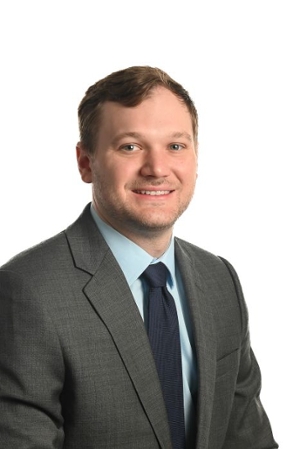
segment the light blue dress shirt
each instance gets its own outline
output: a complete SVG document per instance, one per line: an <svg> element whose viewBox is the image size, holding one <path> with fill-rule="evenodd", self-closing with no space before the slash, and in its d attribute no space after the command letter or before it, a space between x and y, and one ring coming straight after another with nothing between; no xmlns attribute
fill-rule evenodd
<svg viewBox="0 0 300 449"><path fill-rule="evenodd" d="M192 398L196 396L197 384L197 372L195 359L193 349L193 341L192 330L186 298L180 273L176 266L175 260L174 241L173 236L168 248L164 254L158 259L154 258L144 250L133 242L104 222L98 215L92 205L91 208L91 213L97 226L120 266L131 290L134 298L143 320L147 322L147 310L148 286L139 278L150 263L163 262L167 267L169 271L167 282L167 287L174 298L179 322L182 362L185 421L186 432L188 441L193 437L195 430L195 412Z"/></svg>

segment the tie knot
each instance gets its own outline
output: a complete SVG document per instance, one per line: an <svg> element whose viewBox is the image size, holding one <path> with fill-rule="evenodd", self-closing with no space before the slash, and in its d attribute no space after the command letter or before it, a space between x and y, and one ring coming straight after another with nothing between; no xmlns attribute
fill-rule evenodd
<svg viewBox="0 0 300 449"><path fill-rule="evenodd" d="M161 262L158 263L149 265L143 273L144 276L152 288L159 287L165 287L167 279L168 271L167 267Z"/></svg>

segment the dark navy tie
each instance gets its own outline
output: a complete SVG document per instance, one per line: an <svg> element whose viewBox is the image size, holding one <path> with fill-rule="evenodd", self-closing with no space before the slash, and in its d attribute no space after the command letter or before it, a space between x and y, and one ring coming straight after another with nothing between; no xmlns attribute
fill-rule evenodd
<svg viewBox="0 0 300 449"><path fill-rule="evenodd" d="M161 385L167 412L172 442L173 449L185 449L185 435L184 416L183 393L181 355L179 328L178 319L174 299L167 289L166 285L168 270L166 266L160 262L160 263L149 265L143 274L149 285L148 335Z"/></svg>

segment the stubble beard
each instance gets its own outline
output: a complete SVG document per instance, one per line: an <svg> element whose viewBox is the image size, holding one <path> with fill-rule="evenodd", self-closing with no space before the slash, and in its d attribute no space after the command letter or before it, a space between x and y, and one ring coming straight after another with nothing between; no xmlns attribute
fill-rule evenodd
<svg viewBox="0 0 300 449"><path fill-rule="evenodd" d="M178 199L178 203L173 209L165 210L163 205L158 203L157 207L153 205L148 209L140 210L134 209L129 203L117 198L114 198L109 186L108 180L101 180L96 176L93 180L93 196L95 205L98 213L103 220L119 232L127 236L132 235L140 235L149 239L155 238L158 235L171 230L178 219L188 207L194 194L195 184L190 187L190 193L186 195L186 199L182 200ZM161 181L157 180L150 183L154 186L162 185ZM132 190L138 190L144 188L139 185L131 186ZM163 189L167 189L165 181Z"/></svg>
<svg viewBox="0 0 300 449"><path fill-rule="evenodd" d="M94 201L98 213L103 220L119 232L127 236L132 235L138 235L152 239L165 232L172 230L175 223L187 208L191 201L193 195L193 191L184 203L179 203L177 207L167 211L164 210L164 206L152 206L151 209L155 208L155 210L149 210L139 211L122 202L113 199L109 200L107 196L103 195L94 183L93 190Z"/></svg>

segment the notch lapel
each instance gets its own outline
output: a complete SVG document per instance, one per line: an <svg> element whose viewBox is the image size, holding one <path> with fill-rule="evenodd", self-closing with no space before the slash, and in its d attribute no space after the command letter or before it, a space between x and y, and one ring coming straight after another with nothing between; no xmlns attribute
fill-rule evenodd
<svg viewBox="0 0 300 449"><path fill-rule="evenodd" d="M212 411L214 395L216 368L216 346L214 325L213 312L210 303L210 293L204 274L207 270L201 270L201 261L192 259L185 243L176 238L176 244L175 248L176 256L176 262L178 263L184 286L189 307L193 328L194 343L197 363L198 373L197 412L197 426L196 449L207 449Z"/></svg>
<svg viewBox="0 0 300 449"><path fill-rule="evenodd" d="M65 231L67 236L76 267L91 274L91 278L83 288L84 293L109 331L133 384L162 449L172 449L166 412L158 377L148 338L144 324L124 275L110 250L92 219L88 205L77 221Z"/></svg>

